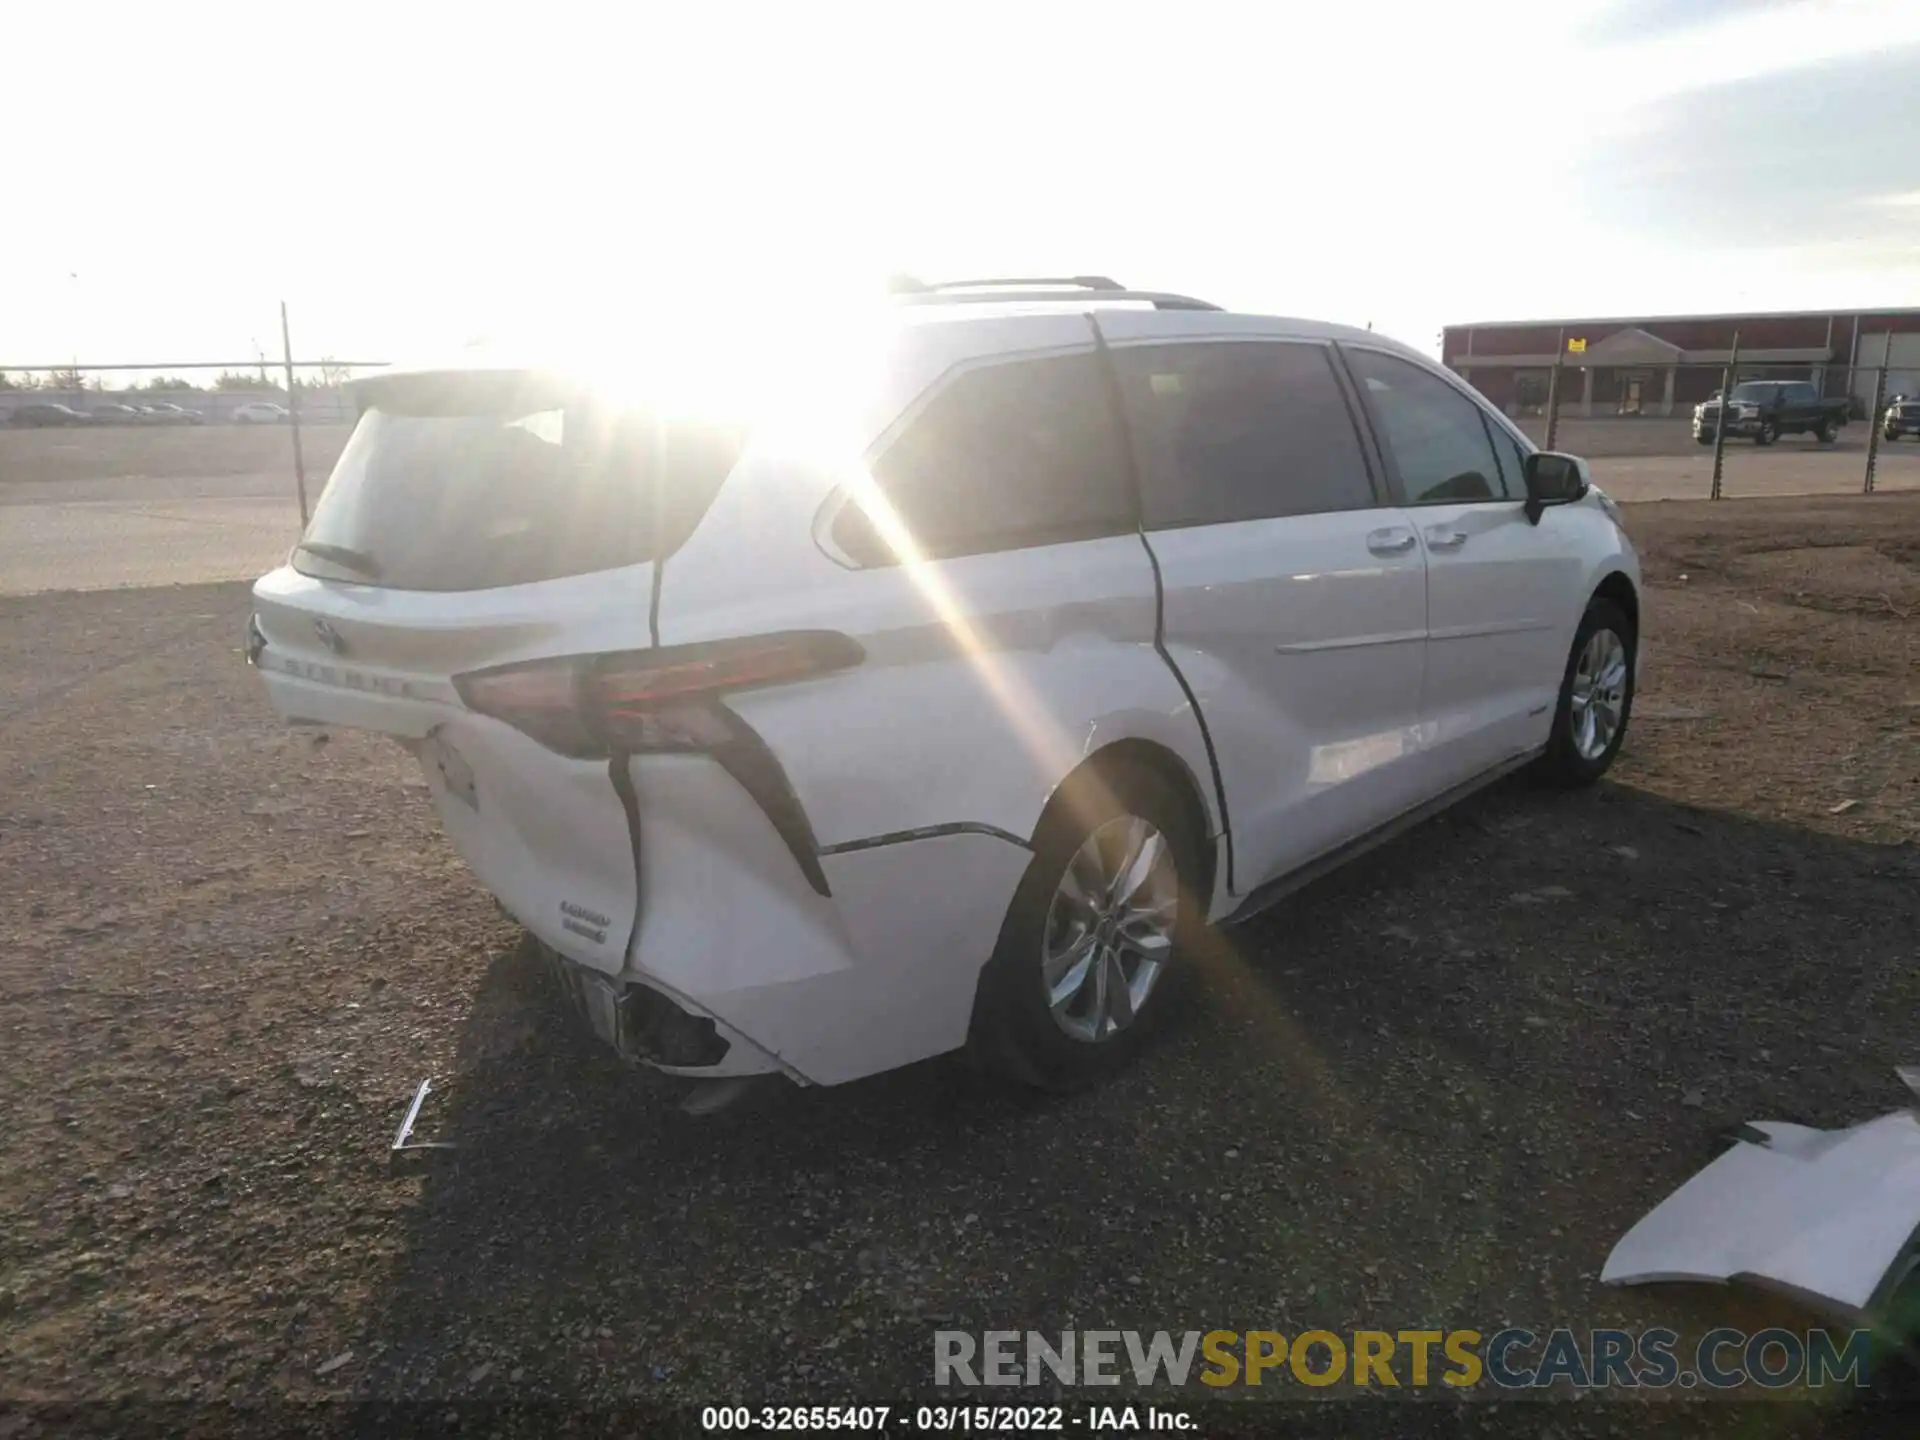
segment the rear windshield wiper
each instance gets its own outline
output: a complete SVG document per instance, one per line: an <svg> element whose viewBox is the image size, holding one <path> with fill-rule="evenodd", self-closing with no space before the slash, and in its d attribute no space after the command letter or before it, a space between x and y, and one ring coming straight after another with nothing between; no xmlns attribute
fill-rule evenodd
<svg viewBox="0 0 1920 1440"><path fill-rule="evenodd" d="M372 580L379 580L381 573L380 564L374 557L363 551L349 547L322 542L311 542L303 541L295 546L297 551L305 552L358 573Z"/></svg>

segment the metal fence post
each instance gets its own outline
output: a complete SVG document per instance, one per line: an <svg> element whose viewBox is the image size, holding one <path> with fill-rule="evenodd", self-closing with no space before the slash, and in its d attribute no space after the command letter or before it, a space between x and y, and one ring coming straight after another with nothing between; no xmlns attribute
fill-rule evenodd
<svg viewBox="0 0 1920 1440"><path fill-rule="evenodd" d="M1731 393L1734 386L1739 353L1739 333L1736 329L1733 336L1728 362L1723 372L1723 379L1716 421L1710 500L1719 501L1722 497L1723 456L1728 423L1731 413Z"/></svg>
<svg viewBox="0 0 1920 1440"><path fill-rule="evenodd" d="M288 322L287 306L284 300L279 304L288 397L289 418L296 476L296 485L301 524L304 532L309 519L309 512L300 426L299 402Z"/></svg>
<svg viewBox="0 0 1920 1440"><path fill-rule="evenodd" d="M1561 327L1558 333L1556 356L1550 375L1547 402L1547 421L1543 449L1551 452L1554 448L1557 432L1560 384L1566 346L1565 328Z"/></svg>
<svg viewBox="0 0 1920 1440"><path fill-rule="evenodd" d="M1869 435L1863 494L1874 494L1878 451L1881 438L1882 415L1885 407L1885 394L1890 363L1893 334L1892 324L1890 320L1875 387L1874 398L1868 414Z"/></svg>

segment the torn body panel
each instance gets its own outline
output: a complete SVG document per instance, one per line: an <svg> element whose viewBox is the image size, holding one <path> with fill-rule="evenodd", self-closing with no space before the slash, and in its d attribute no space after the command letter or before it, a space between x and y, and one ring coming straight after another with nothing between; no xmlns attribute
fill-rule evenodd
<svg viewBox="0 0 1920 1440"><path fill-rule="evenodd" d="M974 830L905 839L821 857L831 895L817 893L795 862L772 820L718 764L706 756L643 756L631 762L641 821L641 899L637 931L619 979L660 988L697 1013L710 1016L796 1080L833 1085L958 1048L966 1039L978 977L997 940L1008 899L1031 856L1008 837ZM716 1073L746 1073L763 1067L736 1048Z"/></svg>
<svg viewBox="0 0 1920 1440"><path fill-rule="evenodd" d="M537 939L596 968L617 972L628 946L637 899L629 822L606 760L560 756L527 734L466 707L453 680L464 670L531 660L566 650L574 636L592 648L630 649L643 642L652 566L643 566L476 592L418 593L319 579L282 567L256 583L250 649L274 708L289 722L369 730L397 738L416 755L449 838L482 883Z"/></svg>
<svg viewBox="0 0 1920 1440"><path fill-rule="evenodd" d="M1914 1267L1920 1222L1920 1121L1912 1111L1900 1111L1842 1130L1823 1130L1781 1122L1758 1122L1743 1128L1746 1135L1636 1224L1616 1245L1601 1273L1603 1284L1632 1284L1664 1282L1752 1283L1852 1322L1878 1313Z"/></svg>

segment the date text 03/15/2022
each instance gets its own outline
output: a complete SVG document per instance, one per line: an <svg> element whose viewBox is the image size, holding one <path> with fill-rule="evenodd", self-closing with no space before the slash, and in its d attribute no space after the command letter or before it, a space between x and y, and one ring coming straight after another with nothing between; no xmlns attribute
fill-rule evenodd
<svg viewBox="0 0 1920 1440"><path fill-rule="evenodd" d="M820 1431L844 1431L985 1434L1080 1432L1088 1434L1179 1433L1197 1430L1197 1422L1184 1410L1152 1405L985 1405L948 1404L909 1406L848 1405L710 1406L701 1410L702 1429L714 1433L794 1433Z"/></svg>

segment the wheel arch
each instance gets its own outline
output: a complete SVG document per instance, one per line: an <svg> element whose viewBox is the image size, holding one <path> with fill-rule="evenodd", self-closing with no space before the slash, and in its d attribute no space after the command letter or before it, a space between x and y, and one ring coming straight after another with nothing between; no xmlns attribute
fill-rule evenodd
<svg viewBox="0 0 1920 1440"><path fill-rule="evenodd" d="M1627 616L1634 629L1634 638L1637 643L1641 628L1640 609L1638 591L1632 580L1623 571L1615 570L1603 576L1594 589L1592 598L1608 600L1618 606Z"/></svg>
<svg viewBox="0 0 1920 1440"><path fill-rule="evenodd" d="M1200 780L1186 760L1166 745L1146 737L1130 736L1109 742L1085 757L1053 790L1034 828L1032 839L1036 844L1043 828L1087 786L1110 783L1115 776L1144 772L1165 783L1178 798L1201 848L1197 860L1201 868L1199 891L1202 896L1211 896L1217 879L1217 841L1220 832Z"/></svg>

